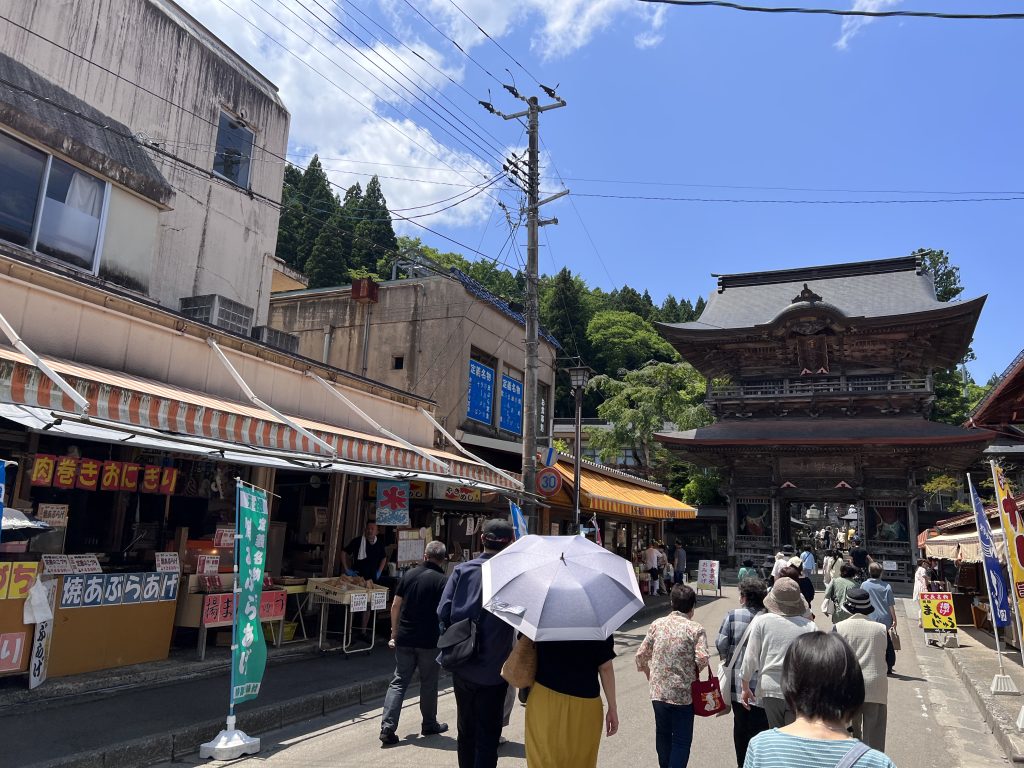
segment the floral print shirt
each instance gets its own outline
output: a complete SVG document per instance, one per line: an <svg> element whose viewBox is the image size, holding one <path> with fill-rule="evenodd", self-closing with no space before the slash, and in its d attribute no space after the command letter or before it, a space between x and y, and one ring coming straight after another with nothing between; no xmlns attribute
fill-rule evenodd
<svg viewBox="0 0 1024 768"><path fill-rule="evenodd" d="M649 676L651 699L677 705L692 705L691 686L699 671L708 667L709 655L706 632L703 627L680 612L674 611L669 615L654 622L649 629L636 654L637 669Z"/></svg>

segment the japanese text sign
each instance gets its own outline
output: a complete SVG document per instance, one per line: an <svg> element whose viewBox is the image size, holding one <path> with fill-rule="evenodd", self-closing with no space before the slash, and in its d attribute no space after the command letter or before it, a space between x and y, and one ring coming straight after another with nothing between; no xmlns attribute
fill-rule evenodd
<svg viewBox="0 0 1024 768"><path fill-rule="evenodd" d="M8 633L0 634L0 672L5 672L16 671L20 669L24 647L26 639L26 632Z"/></svg>
<svg viewBox="0 0 1024 768"><path fill-rule="evenodd" d="M177 552L157 552L155 555L155 566L157 572L177 573L180 572L180 560Z"/></svg>
<svg viewBox="0 0 1024 768"><path fill-rule="evenodd" d="M406 526L410 524L409 505L409 482L397 482L378 480L377 485L376 514L376 523L381 526Z"/></svg>
<svg viewBox="0 0 1024 768"><path fill-rule="evenodd" d="M443 495L445 500L452 501L458 501L475 503L479 503L481 499L481 489L465 486L445 486Z"/></svg>
<svg viewBox="0 0 1024 768"><path fill-rule="evenodd" d="M69 555L43 554L42 559L45 573L56 575L61 575L74 573Z"/></svg>
<svg viewBox="0 0 1024 768"><path fill-rule="evenodd" d="M366 612L368 605L368 596L366 592L355 592L350 595L350 611L354 613L359 612Z"/></svg>
<svg viewBox="0 0 1024 768"><path fill-rule="evenodd" d="M102 569L95 554L87 554L85 555L70 555L69 557L73 571L78 574L89 573L99 573Z"/></svg>
<svg viewBox="0 0 1024 768"><path fill-rule="evenodd" d="M952 593L921 593L919 597L921 606L922 624L925 632L943 632L956 631L957 626L952 597Z"/></svg>
<svg viewBox="0 0 1024 768"><path fill-rule="evenodd" d="M202 616L203 625L208 628L231 625L233 614L232 593L211 593L204 596ZM285 590L278 589L265 591L260 597L259 617L261 621L275 621L284 617L287 594Z"/></svg>
<svg viewBox="0 0 1024 768"><path fill-rule="evenodd" d="M469 376L467 418L488 425L492 423L492 414L494 390L494 378L495 374L493 369L475 360L471 359L469 363Z"/></svg>
<svg viewBox="0 0 1024 768"><path fill-rule="evenodd" d="M716 560L700 560L699 562L697 582L693 586L695 589L705 591L717 591L719 586L719 562Z"/></svg>
<svg viewBox="0 0 1024 768"><path fill-rule="evenodd" d="M61 609L140 604L149 602L172 601L178 599L178 573L165 573L149 572L145 573L111 574L77 574L65 576L59 604Z"/></svg>
<svg viewBox="0 0 1024 768"><path fill-rule="evenodd" d="M67 528L69 504L48 504L40 503L37 508L36 513L37 519L55 528Z"/></svg>
<svg viewBox="0 0 1024 768"><path fill-rule="evenodd" d="M73 489L92 491L128 491L169 495L173 493L178 477L178 469L156 465L141 465L137 463L45 454L37 454L34 458L29 480L33 486L45 486L68 490Z"/></svg>
<svg viewBox="0 0 1024 768"><path fill-rule="evenodd" d="M34 689L44 682L47 676L47 665L54 623L51 619L36 623L33 644L29 666L29 689ZM45 579L46 596L52 613L55 601L57 579Z"/></svg>
<svg viewBox="0 0 1024 768"><path fill-rule="evenodd" d="M25 599L36 580L40 565L36 562L2 562L0 566L0 599Z"/></svg>
<svg viewBox="0 0 1024 768"><path fill-rule="evenodd" d="M508 376L502 375L502 384L500 420L500 429L517 434L522 434L523 406L523 398L524 386L522 382Z"/></svg>
<svg viewBox="0 0 1024 768"><path fill-rule="evenodd" d="M213 575L219 573L220 561L220 555L207 555L203 554L198 556L197 561L197 573L204 575Z"/></svg>
<svg viewBox="0 0 1024 768"><path fill-rule="evenodd" d="M387 590L374 590L372 593L372 603L371 607L373 611L383 610L386 608L387 602Z"/></svg>
<svg viewBox="0 0 1024 768"><path fill-rule="evenodd" d="M260 610L269 520L266 491L239 483L236 487L236 498L239 539L236 553L239 584L232 658L232 681L231 702L235 704L257 698L266 662L266 647L260 621Z"/></svg>
<svg viewBox="0 0 1024 768"><path fill-rule="evenodd" d="M215 547L220 548L226 548L233 549L234 545L234 540L235 533L233 529L229 528L216 528L214 533L213 542Z"/></svg>

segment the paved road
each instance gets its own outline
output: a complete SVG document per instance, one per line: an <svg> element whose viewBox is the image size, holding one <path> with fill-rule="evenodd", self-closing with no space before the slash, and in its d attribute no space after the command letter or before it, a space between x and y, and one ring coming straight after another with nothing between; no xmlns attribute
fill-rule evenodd
<svg viewBox="0 0 1024 768"><path fill-rule="evenodd" d="M945 768L991 768L1008 765L1001 751L941 650L925 646L921 637L910 634L911 621L904 621L901 634L904 642L896 667L899 676L890 680L888 753L900 768L938 766ZM409 698L398 731L403 741L396 746L381 750L378 740L380 709L355 708L263 736L263 751L256 757L232 763L250 768L360 768L377 763L392 768L457 767L454 733L426 738L418 737L419 718L415 698ZM645 678L635 670L633 655L648 625L631 623L617 634L618 659L616 665L620 721L620 734L603 741L598 765L609 768L658 764L653 744L654 725ZM731 739L731 717L697 720L691 764L707 768L733 768L736 761ZM524 710L517 703L511 726L505 732L511 743L501 748L499 766L526 767L523 743ZM725 612L736 605L735 589L727 588L723 598L702 600L695 617L708 629L711 641ZM446 690L439 701L439 718L455 725L455 702L450 690ZM216 766L225 764L200 760L194 756L183 764Z"/></svg>

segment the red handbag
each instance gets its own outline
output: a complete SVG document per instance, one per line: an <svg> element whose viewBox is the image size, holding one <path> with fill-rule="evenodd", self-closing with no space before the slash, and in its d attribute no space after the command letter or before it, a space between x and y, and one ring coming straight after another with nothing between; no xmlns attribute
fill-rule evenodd
<svg viewBox="0 0 1024 768"><path fill-rule="evenodd" d="M699 668L697 672L697 677L691 685L691 694L695 716L706 717L715 716L727 708L723 698L718 678L712 672L708 666L708 680L701 680Z"/></svg>

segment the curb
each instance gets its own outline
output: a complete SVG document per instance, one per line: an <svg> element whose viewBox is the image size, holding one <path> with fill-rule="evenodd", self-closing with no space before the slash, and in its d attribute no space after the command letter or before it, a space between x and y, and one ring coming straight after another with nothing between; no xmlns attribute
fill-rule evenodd
<svg viewBox="0 0 1024 768"><path fill-rule="evenodd" d="M1010 764L1024 764L1024 740L1018 732L1015 721L1008 717L997 702L998 697L992 694L986 686L984 680L980 681L971 676L959 652L948 654L959 677L1004 751Z"/></svg>
<svg viewBox="0 0 1024 768"><path fill-rule="evenodd" d="M135 768L160 762L175 761L198 751L200 745L214 738L224 726L224 720L220 718L198 723L170 732L110 745L98 750L93 750L70 757L29 764L21 768ZM237 726L251 735L259 735L295 723L313 720L353 704L367 704L382 697L392 679L389 675L237 712ZM629 621L640 621L655 615L667 613L669 608L667 601L663 604L644 605ZM440 680L450 680L450 675L442 671Z"/></svg>

